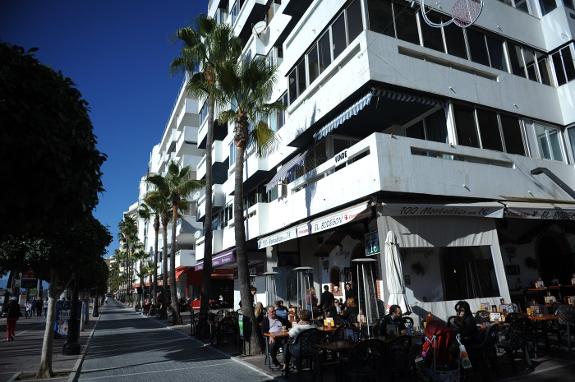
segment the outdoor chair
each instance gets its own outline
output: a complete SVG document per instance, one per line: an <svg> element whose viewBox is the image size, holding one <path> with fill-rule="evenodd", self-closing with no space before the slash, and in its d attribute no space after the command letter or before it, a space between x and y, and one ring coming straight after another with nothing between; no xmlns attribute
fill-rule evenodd
<svg viewBox="0 0 575 382"><path fill-rule="evenodd" d="M294 340L290 339L288 342L287 351L289 352L298 373L302 371L305 360L310 363L310 368L315 375L319 369L318 365L314 365L318 362L319 351L317 347L321 342L323 334L320 330L313 328L301 332ZM289 374L289 365L286 364L285 372L286 376Z"/></svg>
<svg viewBox="0 0 575 382"><path fill-rule="evenodd" d="M369 340L361 341L351 350L349 359L344 368L345 380L348 381L375 381L380 380L385 370L385 358L386 356L385 345L382 341L375 339L371 339Z"/></svg>
<svg viewBox="0 0 575 382"><path fill-rule="evenodd" d="M386 366L385 367L386 376L391 377L391 380L401 380L410 376L415 370L415 359L411 359L411 351L412 337L404 335L395 338L389 343L387 347L384 361Z"/></svg>
<svg viewBox="0 0 575 382"><path fill-rule="evenodd" d="M562 305L557 308L556 314L558 315L558 321L559 341L566 340L569 353L572 349L572 336L575 335L575 310L572 306L566 305Z"/></svg>
<svg viewBox="0 0 575 382"><path fill-rule="evenodd" d="M485 310L480 310L475 313L475 319L478 324L485 323L489 323L490 321L490 312L489 312Z"/></svg>
<svg viewBox="0 0 575 382"><path fill-rule="evenodd" d="M514 321L518 319L522 319L526 317L520 313L508 313L505 320L506 323L510 324Z"/></svg>
<svg viewBox="0 0 575 382"><path fill-rule="evenodd" d="M529 369L533 368L528 349L528 337L530 336L531 326L528 318L524 317L514 319L511 323L505 334L506 338L498 343L497 347L503 350L510 358L510 359L514 368L514 361L515 355L518 350L522 351L527 365Z"/></svg>
<svg viewBox="0 0 575 382"><path fill-rule="evenodd" d="M233 343L237 345L239 337L239 328L238 321L232 317L224 317L218 324L216 339L217 346L224 343L228 340L233 341Z"/></svg>
<svg viewBox="0 0 575 382"><path fill-rule="evenodd" d="M477 342L468 344L466 346L469 356L473 366L473 371L480 371L487 370L488 374L493 369L497 369L497 360L496 347L498 340L498 325L492 325L485 329L478 338ZM490 374L488 378L492 378Z"/></svg>

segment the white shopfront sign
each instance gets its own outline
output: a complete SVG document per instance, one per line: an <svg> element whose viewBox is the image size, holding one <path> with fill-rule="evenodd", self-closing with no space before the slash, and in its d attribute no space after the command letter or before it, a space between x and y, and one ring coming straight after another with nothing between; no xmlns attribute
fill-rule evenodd
<svg viewBox="0 0 575 382"><path fill-rule="evenodd" d="M504 213L504 205L497 203L478 203L456 204L390 204L386 203L382 205L382 215L387 216L412 216L416 217L423 216L449 216L472 217L502 218Z"/></svg>

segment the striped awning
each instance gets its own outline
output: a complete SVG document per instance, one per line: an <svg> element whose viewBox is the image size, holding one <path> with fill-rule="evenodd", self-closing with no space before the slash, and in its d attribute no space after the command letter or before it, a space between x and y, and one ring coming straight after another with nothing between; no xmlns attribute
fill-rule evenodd
<svg viewBox="0 0 575 382"><path fill-rule="evenodd" d="M295 156L290 160L284 164L282 166L270 181L266 185L266 192L268 192L280 182L288 176L289 171L297 167L302 167L307 153L307 151L303 151L305 152L300 153Z"/></svg>
<svg viewBox="0 0 575 382"><path fill-rule="evenodd" d="M439 104L438 100L430 98L417 94L387 89L375 88L371 90L375 96L382 98L386 98L394 101L410 103L415 103L423 105L432 106Z"/></svg>

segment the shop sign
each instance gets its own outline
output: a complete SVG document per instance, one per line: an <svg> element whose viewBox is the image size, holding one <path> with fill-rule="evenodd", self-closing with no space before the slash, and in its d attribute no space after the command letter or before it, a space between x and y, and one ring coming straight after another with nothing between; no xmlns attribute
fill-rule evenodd
<svg viewBox="0 0 575 382"><path fill-rule="evenodd" d="M263 238L258 241L258 249L264 248L270 246L296 238L296 228L291 228Z"/></svg>
<svg viewBox="0 0 575 382"><path fill-rule="evenodd" d="M558 208L540 209L542 208L508 208L506 216L512 218L534 219L547 220L575 220L575 210L569 210Z"/></svg>
<svg viewBox="0 0 575 382"><path fill-rule="evenodd" d="M374 232L367 233L365 236L364 244L366 257L367 256L372 256L380 253L380 249L378 233L377 231L372 231Z"/></svg>
<svg viewBox="0 0 575 382"><path fill-rule="evenodd" d="M382 213L386 216L450 216L473 217L502 218L504 209L503 205L485 205L479 204L475 205L471 204L463 205L453 205L407 204L383 204L382 209Z"/></svg>
<svg viewBox="0 0 575 382"><path fill-rule="evenodd" d="M228 264L233 263L236 261L235 254L235 250L232 250L220 255L217 255L212 258L212 267L215 268L224 265ZM202 262L198 264L193 268L197 271L199 271L203 269L203 262Z"/></svg>

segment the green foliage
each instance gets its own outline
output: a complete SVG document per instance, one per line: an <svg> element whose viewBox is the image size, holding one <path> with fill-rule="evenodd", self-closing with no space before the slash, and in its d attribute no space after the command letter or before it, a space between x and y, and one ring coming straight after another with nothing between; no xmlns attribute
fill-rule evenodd
<svg viewBox="0 0 575 382"><path fill-rule="evenodd" d="M46 239L59 234L63 227L91 212L98 202L98 192L103 191L100 168L106 156L98 151L88 112L88 105L70 79L42 64L33 56L32 51L25 52L23 48L0 43L0 56L2 60L0 67L0 172L0 178L5 182L0 190L0 240L10 237L24 241Z"/></svg>

